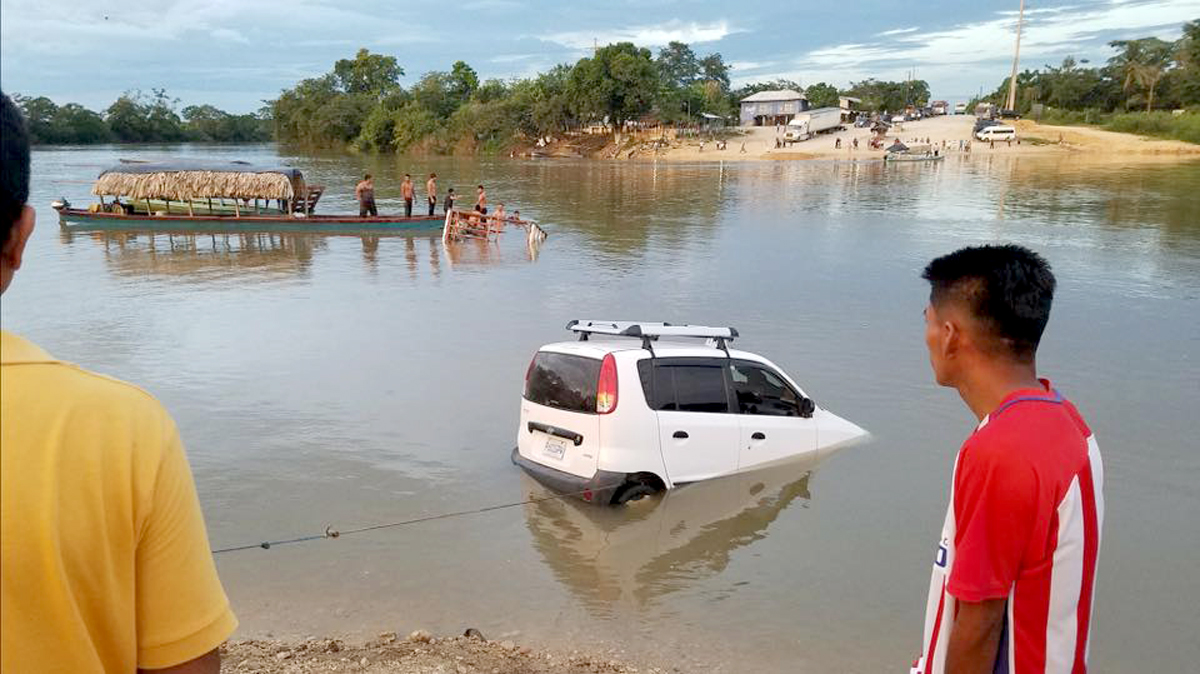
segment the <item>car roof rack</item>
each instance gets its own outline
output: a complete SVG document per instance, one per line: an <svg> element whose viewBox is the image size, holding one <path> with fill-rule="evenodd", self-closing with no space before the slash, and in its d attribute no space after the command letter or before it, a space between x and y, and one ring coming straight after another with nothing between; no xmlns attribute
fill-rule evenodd
<svg viewBox="0 0 1200 674"><path fill-rule="evenodd" d="M578 333L580 341L587 341L590 335L594 334L612 336L640 338L644 348L653 353L652 342L662 337L702 338L715 340L717 347L729 354L728 343L740 335L734 327L718 327L656 322L583 320L577 319L569 322L565 329Z"/></svg>

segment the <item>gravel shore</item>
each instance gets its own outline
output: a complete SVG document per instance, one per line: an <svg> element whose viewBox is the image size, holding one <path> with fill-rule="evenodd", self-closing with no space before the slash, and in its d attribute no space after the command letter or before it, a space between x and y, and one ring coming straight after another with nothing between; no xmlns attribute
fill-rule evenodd
<svg viewBox="0 0 1200 674"><path fill-rule="evenodd" d="M676 668L637 667L595 654L554 653L523 647L511 641L488 641L476 632L474 636L437 637L420 630L402 638L393 633L384 633L364 644L349 644L339 639L311 638L302 641L262 640L231 641L222 648L222 672L229 674L306 674L322 672L353 672L369 674L634 674L663 674L679 672Z"/></svg>

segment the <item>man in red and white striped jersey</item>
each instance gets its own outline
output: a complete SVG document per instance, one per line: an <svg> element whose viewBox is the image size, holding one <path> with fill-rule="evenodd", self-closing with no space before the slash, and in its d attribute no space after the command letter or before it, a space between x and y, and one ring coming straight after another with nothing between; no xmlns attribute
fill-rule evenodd
<svg viewBox="0 0 1200 674"><path fill-rule="evenodd" d="M1087 673L1095 574L1103 516L1103 471L1097 443L1077 410L1047 380L1038 378L1034 356L1049 317L1056 281L1045 259L1026 248L1010 245L965 248L932 261L922 275L932 286L929 305L925 310L925 338L937 383L954 388L981 422L957 454L949 506L934 562L921 656L913 665L914 674L1009 673Z"/></svg>

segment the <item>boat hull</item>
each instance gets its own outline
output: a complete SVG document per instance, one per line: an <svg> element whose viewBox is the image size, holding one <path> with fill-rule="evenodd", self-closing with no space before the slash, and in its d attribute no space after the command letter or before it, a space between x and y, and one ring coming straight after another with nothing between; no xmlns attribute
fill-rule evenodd
<svg viewBox="0 0 1200 674"><path fill-rule="evenodd" d="M59 209L60 227L70 231L119 231L227 233L232 232L255 232L347 234L425 231L440 231L444 225L444 216L416 216L407 218L402 216L383 216L363 217L326 215L322 216L294 217L261 215L245 215L238 217L211 215L181 216L155 216L92 212L76 209Z"/></svg>
<svg viewBox="0 0 1200 674"><path fill-rule="evenodd" d="M940 161L945 159L945 155L927 156L885 155L885 161L891 163L914 162L933 162Z"/></svg>

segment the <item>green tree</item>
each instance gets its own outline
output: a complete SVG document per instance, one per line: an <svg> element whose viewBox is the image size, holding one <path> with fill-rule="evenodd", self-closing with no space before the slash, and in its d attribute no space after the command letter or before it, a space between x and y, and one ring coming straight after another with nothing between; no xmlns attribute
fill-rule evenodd
<svg viewBox="0 0 1200 674"><path fill-rule="evenodd" d="M482 84L475 93L474 97L476 101L483 103L498 101L504 99L508 93L508 88L504 81L497 79L489 79Z"/></svg>
<svg viewBox="0 0 1200 674"><path fill-rule="evenodd" d="M624 121L638 117L651 109L657 91L658 73L649 50L625 42L604 46L592 57L579 60L572 70L568 83L568 93L574 110L582 117L596 119L605 117L618 126Z"/></svg>
<svg viewBox="0 0 1200 674"><path fill-rule="evenodd" d="M110 142L112 138L112 133L102 117L95 112L75 103L69 103L58 108L51 122L52 132L50 142L69 144L90 144Z"/></svg>
<svg viewBox="0 0 1200 674"><path fill-rule="evenodd" d="M381 97L397 88L399 78L404 75L404 70L399 66L395 57L372 54L367 49L361 48L353 59L342 59L336 62L333 69L333 74L343 92L350 94L365 94L377 97Z"/></svg>
<svg viewBox="0 0 1200 674"><path fill-rule="evenodd" d="M699 63L700 69L700 79L705 82L714 82L718 84L723 91L728 91L730 84L730 66L725 63L720 53L714 53L704 57Z"/></svg>
<svg viewBox="0 0 1200 674"><path fill-rule="evenodd" d="M52 100L44 96L33 98L17 95L13 97L14 102L21 110L26 120L26 122L31 144L51 143L60 142L53 138L54 133L53 120L59 108Z"/></svg>
<svg viewBox="0 0 1200 674"><path fill-rule="evenodd" d="M183 107L182 112L182 117L185 122L190 134L194 139L213 142L222 140L225 132L226 120L230 115L214 106L205 104Z"/></svg>
<svg viewBox="0 0 1200 674"><path fill-rule="evenodd" d="M688 44L672 40L667 46L661 48L655 61L664 83L674 87L684 87L694 82L701 75L701 65L696 55Z"/></svg>
<svg viewBox="0 0 1200 674"><path fill-rule="evenodd" d="M457 98L460 104L466 102L479 88L479 80L476 71L463 61L459 60L453 64L448 80L448 84L451 94Z"/></svg>
<svg viewBox="0 0 1200 674"><path fill-rule="evenodd" d="M1128 109L1131 99L1130 93L1137 88L1144 90L1148 111L1152 105L1155 89L1165 70L1169 67L1174 50L1173 45L1157 38L1150 37L1133 40L1121 40L1109 42L1109 46L1120 51L1109 60L1109 66L1122 82L1122 90L1125 95L1125 109Z"/></svg>
<svg viewBox="0 0 1200 674"><path fill-rule="evenodd" d="M835 107L839 107L839 93L837 87L821 82L808 86L804 92L809 104L812 108Z"/></svg>
<svg viewBox="0 0 1200 674"><path fill-rule="evenodd" d="M143 102L140 92L126 92L115 101L105 112L105 120L117 140L121 142L145 142L151 134L148 118L149 113L148 108Z"/></svg>

